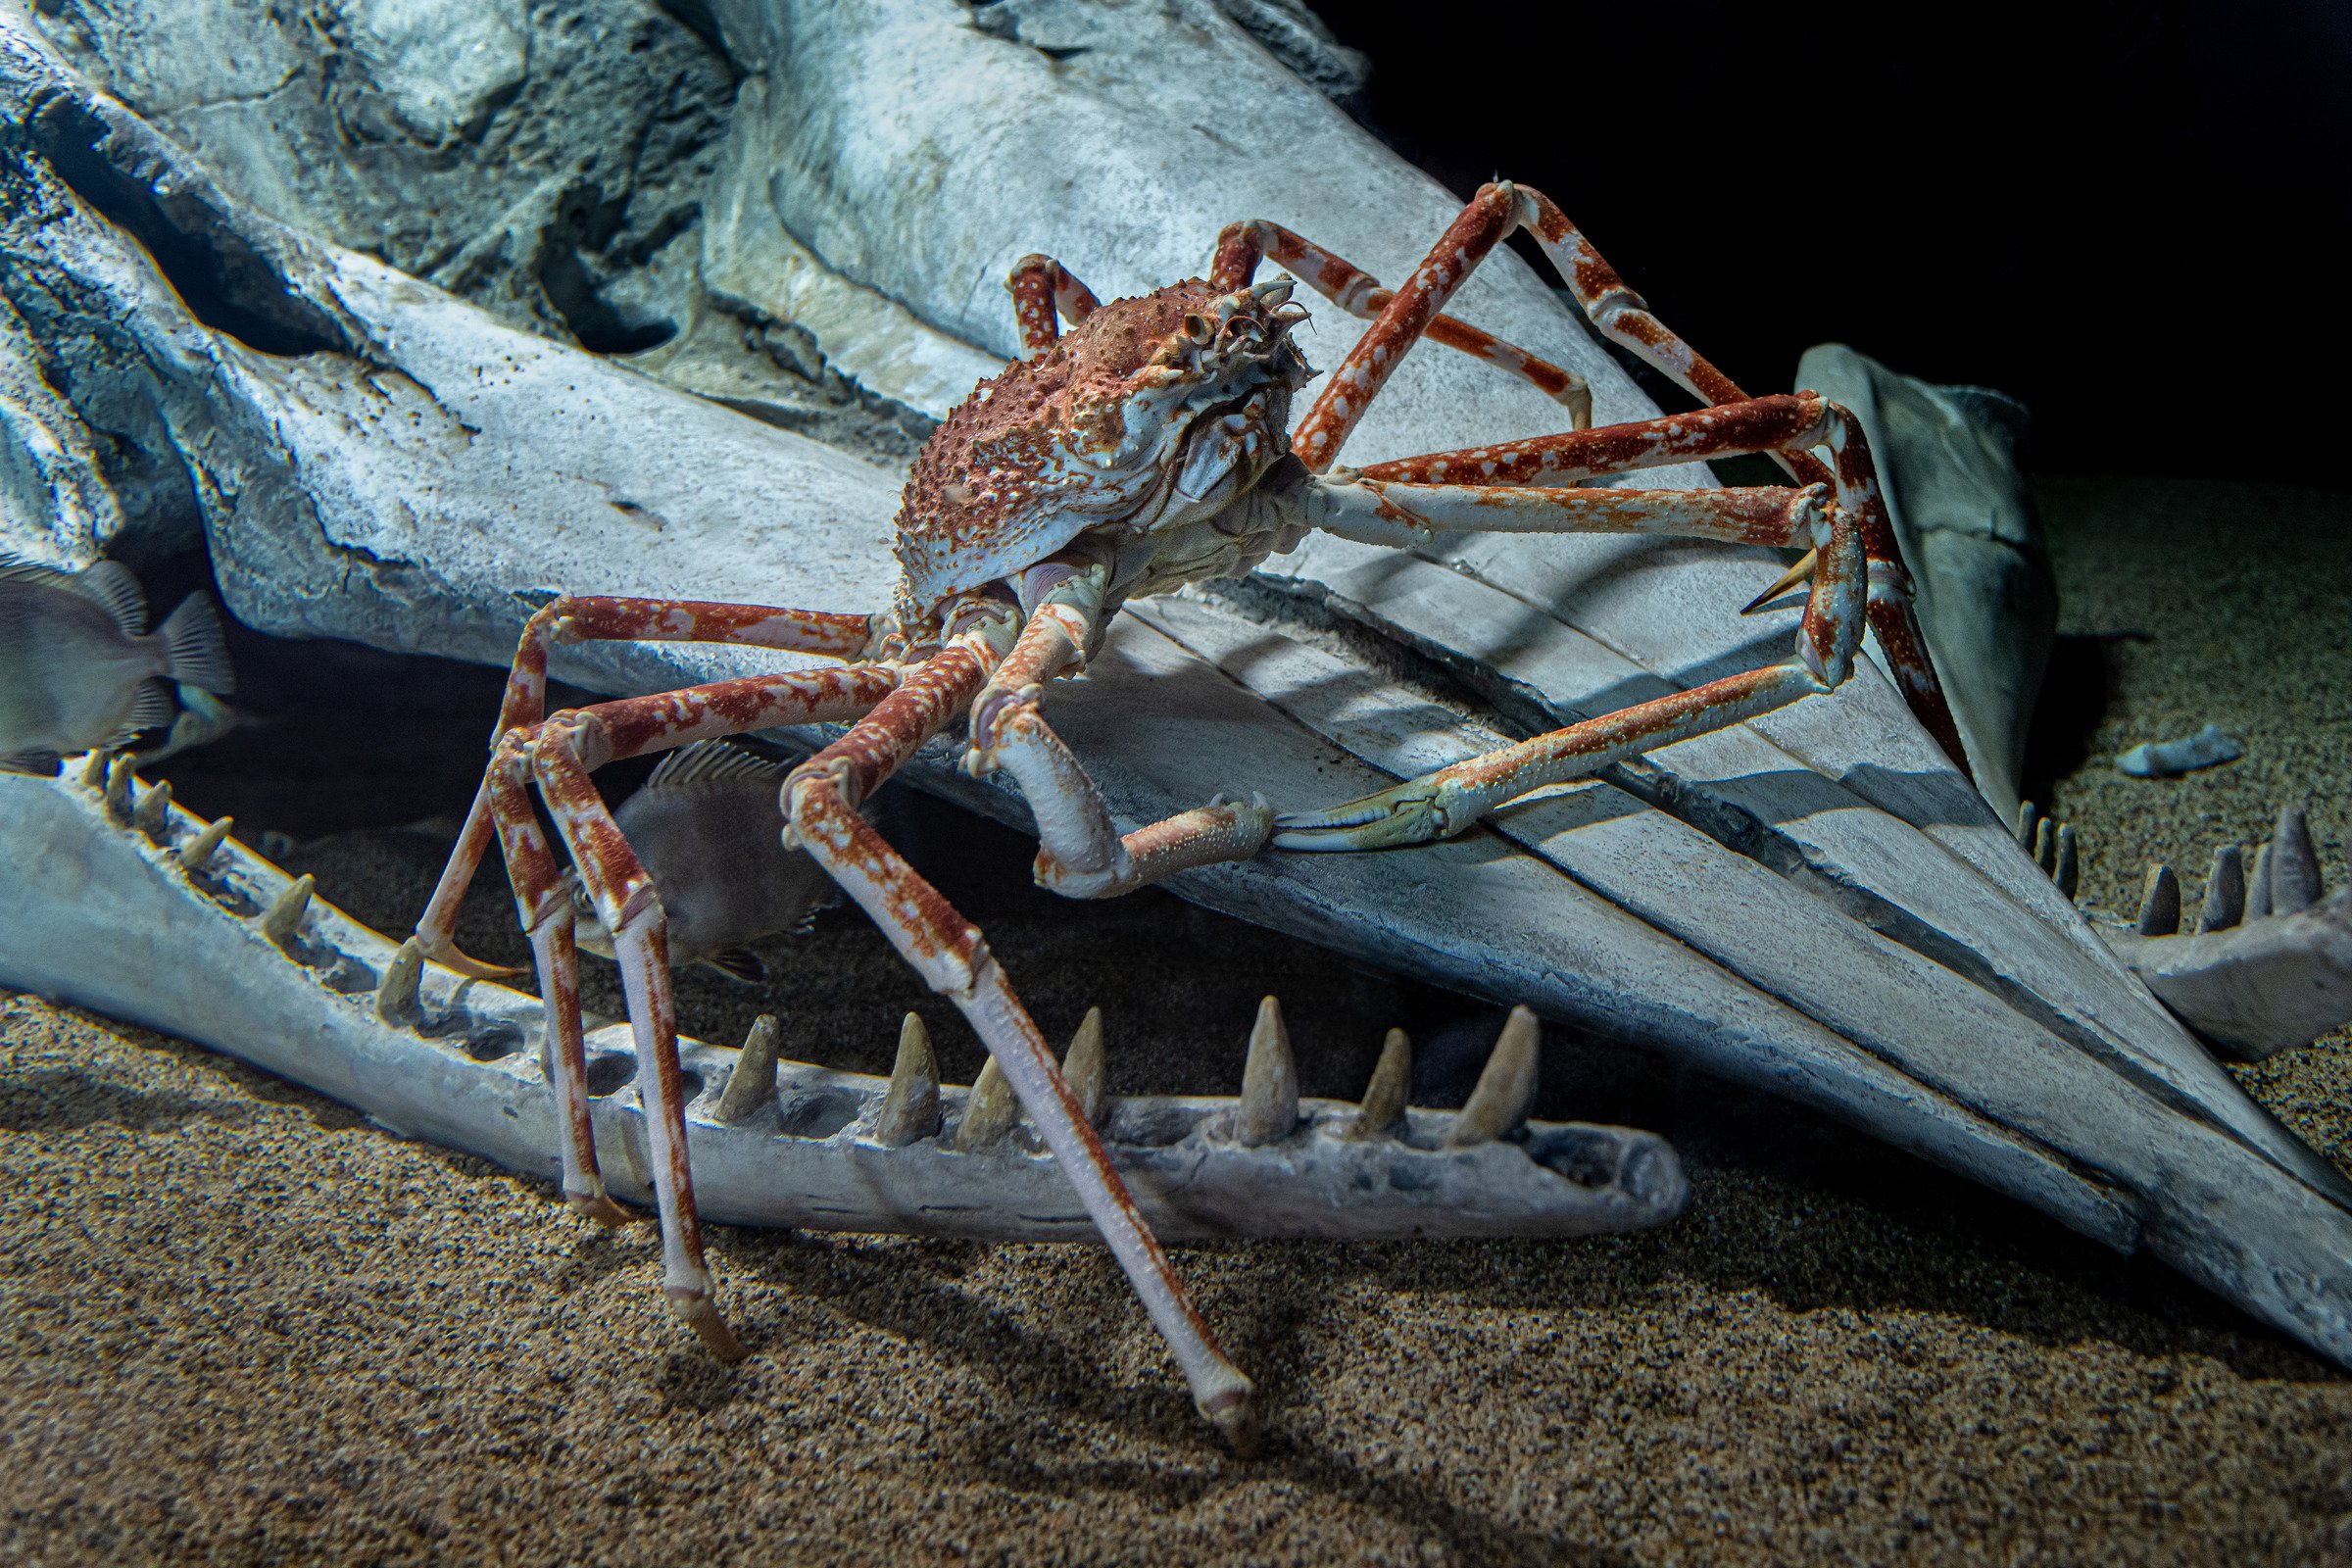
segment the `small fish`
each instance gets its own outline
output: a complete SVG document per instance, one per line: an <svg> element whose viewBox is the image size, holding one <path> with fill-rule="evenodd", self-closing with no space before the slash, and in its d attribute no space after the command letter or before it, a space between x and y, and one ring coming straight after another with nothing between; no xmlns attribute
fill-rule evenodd
<svg viewBox="0 0 2352 1568"><path fill-rule="evenodd" d="M681 749L664 759L642 787L614 811L615 821L652 878L667 918L668 950L674 966L704 963L746 983L764 983L766 966L747 945L763 937L800 928L832 894L831 880L806 852L784 849L778 793L788 767L720 742L702 742ZM612 940L596 916L576 871L567 870L579 947L611 957Z"/></svg>
<svg viewBox="0 0 2352 1568"><path fill-rule="evenodd" d="M234 690L234 680L218 613L208 594L190 594L153 634L145 634L146 604L134 575L119 564L103 561L74 574L0 553L0 769L53 772L61 755L122 747L138 732L171 722L175 709L167 682L220 695Z"/></svg>

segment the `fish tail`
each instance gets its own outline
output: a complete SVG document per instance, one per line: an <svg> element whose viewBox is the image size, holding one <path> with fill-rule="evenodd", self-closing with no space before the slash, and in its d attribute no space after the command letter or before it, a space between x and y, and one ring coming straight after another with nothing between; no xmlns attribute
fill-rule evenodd
<svg viewBox="0 0 2352 1568"><path fill-rule="evenodd" d="M219 612L209 595L199 591L182 600L158 630L166 651L166 671L172 681L217 695L227 695L235 690L235 680Z"/></svg>

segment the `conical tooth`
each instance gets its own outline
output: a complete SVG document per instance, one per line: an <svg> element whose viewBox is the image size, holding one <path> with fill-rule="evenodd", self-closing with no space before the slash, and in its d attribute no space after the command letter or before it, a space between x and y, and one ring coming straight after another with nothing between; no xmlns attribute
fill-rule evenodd
<svg viewBox="0 0 2352 1568"><path fill-rule="evenodd" d="M1090 1124L1099 1123L1102 1104L1105 1070L1104 1040L1101 1008L1090 1008L1074 1036L1062 1065L1063 1075Z"/></svg>
<svg viewBox="0 0 2352 1568"><path fill-rule="evenodd" d="M975 1152L989 1148L1004 1139L1010 1131L1019 1116L1019 1105L1003 1072L992 1056L967 1096L964 1112L956 1130L955 1146L961 1150Z"/></svg>
<svg viewBox="0 0 2352 1568"><path fill-rule="evenodd" d="M2271 866L2273 858L2271 846L2267 843L2257 848L2251 871L2246 878L2244 918L2249 921L2265 917L2272 913Z"/></svg>
<svg viewBox="0 0 2352 1568"><path fill-rule="evenodd" d="M132 810L132 789L135 779L133 760L126 757L117 757L110 760L105 778L103 802L108 815L119 824L128 824Z"/></svg>
<svg viewBox="0 0 2352 1568"><path fill-rule="evenodd" d="M2272 912L2279 914L2295 912L2316 904L2323 890L2320 867L2303 808L2292 803L2281 807L2271 845L2270 892Z"/></svg>
<svg viewBox="0 0 2352 1568"><path fill-rule="evenodd" d="M2034 803L2028 801L2021 805L2019 821L2017 825L2017 837L2021 847L2031 854L2035 852L2037 830L2040 819L2038 809Z"/></svg>
<svg viewBox="0 0 2352 1568"><path fill-rule="evenodd" d="M2157 937L2176 935L2179 931L2181 913L2180 884L2170 865L2158 863L2150 866L2143 881L2143 893L2136 920L2136 931L2140 936Z"/></svg>
<svg viewBox="0 0 2352 1568"><path fill-rule="evenodd" d="M412 1023L417 1018L424 946L420 937L411 936L402 945L383 972L376 994L375 1005L378 1017L388 1024L401 1027Z"/></svg>
<svg viewBox="0 0 2352 1568"><path fill-rule="evenodd" d="M1339 1136L1359 1141L1384 1135L1402 1123L1409 1087L1411 1056L1408 1038L1403 1030L1392 1027L1385 1039L1382 1051L1357 1114Z"/></svg>
<svg viewBox="0 0 2352 1568"><path fill-rule="evenodd" d="M736 1064L725 1085L712 1114L717 1121L729 1124L741 1122L774 1101L781 1028L775 1014L758 1014L748 1032Z"/></svg>
<svg viewBox="0 0 2352 1568"><path fill-rule="evenodd" d="M2054 875L2056 867L2056 834L2054 821L2047 817L2042 817L2036 822L2033 850L2034 858L2045 874Z"/></svg>
<svg viewBox="0 0 2352 1568"><path fill-rule="evenodd" d="M2057 834L2056 853L2053 879L2062 895L2071 901L2076 897L2079 884L2079 848L2076 830L2070 823L2060 827Z"/></svg>
<svg viewBox="0 0 2352 1568"><path fill-rule="evenodd" d="M208 825L177 853L184 871L194 872L204 870L233 826L233 817L224 814Z"/></svg>
<svg viewBox="0 0 2352 1568"><path fill-rule="evenodd" d="M1289 1136L1298 1120L1298 1092L1295 1060L1277 999L1269 995L1261 1001L1250 1042L1240 1102L1233 1120L1233 1140L1247 1148L1267 1145Z"/></svg>
<svg viewBox="0 0 2352 1568"><path fill-rule="evenodd" d="M170 848L170 832L171 808L173 803L172 790L169 780L159 780L152 788L137 794L132 815L132 824L160 848Z"/></svg>
<svg viewBox="0 0 2352 1568"><path fill-rule="evenodd" d="M2197 929L2202 933L2234 927L2242 919L2245 895L2245 878L2241 849L2233 844L2217 849L2208 877L2205 898Z"/></svg>
<svg viewBox="0 0 2352 1568"><path fill-rule="evenodd" d="M1469 1147L1495 1141L1519 1129L1532 1106L1537 1085L1540 1027L1535 1014L1524 1005L1515 1006L1505 1023L1485 1070L1467 1102L1457 1114L1446 1142L1448 1147Z"/></svg>
<svg viewBox="0 0 2352 1568"><path fill-rule="evenodd" d="M132 814L132 825L158 846L168 847L170 816L173 791L169 781L160 781L139 797Z"/></svg>
<svg viewBox="0 0 2352 1568"><path fill-rule="evenodd" d="M284 949L298 932L315 890L315 875L306 873L288 885L265 911L260 920L261 932L274 945Z"/></svg>
<svg viewBox="0 0 2352 1568"><path fill-rule="evenodd" d="M893 1148L904 1147L938 1134L942 1124L941 1099L937 1065L927 1031L918 1014L908 1011L904 1020L893 1072L871 1135L874 1142Z"/></svg>
<svg viewBox="0 0 2352 1568"><path fill-rule="evenodd" d="M87 789L100 790L105 786L111 761L110 754L103 749L94 749L87 754L80 783Z"/></svg>

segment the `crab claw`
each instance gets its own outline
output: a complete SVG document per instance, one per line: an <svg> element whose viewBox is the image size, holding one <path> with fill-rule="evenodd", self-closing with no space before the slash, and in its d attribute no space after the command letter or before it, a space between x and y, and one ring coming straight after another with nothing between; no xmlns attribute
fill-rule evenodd
<svg viewBox="0 0 2352 1568"><path fill-rule="evenodd" d="M1299 851L1350 851L1419 844L1449 837L1469 826L1478 813L1477 804L1458 781L1430 774L1323 811L1276 817L1270 847Z"/></svg>
<svg viewBox="0 0 2352 1568"><path fill-rule="evenodd" d="M1287 304L1295 288L1295 280L1287 276L1279 276L1250 285L1261 307L1269 309Z"/></svg>

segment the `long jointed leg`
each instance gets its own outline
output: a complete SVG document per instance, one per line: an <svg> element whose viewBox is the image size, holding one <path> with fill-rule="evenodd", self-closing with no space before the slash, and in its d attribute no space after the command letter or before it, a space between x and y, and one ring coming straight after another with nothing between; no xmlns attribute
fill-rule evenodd
<svg viewBox="0 0 2352 1568"><path fill-rule="evenodd" d="M855 660L878 657L889 621L883 616L698 601L600 596L561 596L537 612L524 624L490 742L494 751L509 732L543 720L549 650L552 643L587 641L673 641L739 645ZM415 928L424 956L460 973L480 977L502 977L514 971L472 959L455 948L454 934L459 908L493 836L487 778L474 800L439 884Z"/></svg>
<svg viewBox="0 0 2352 1568"><path fill-rule="evenodd" d="M1081 323L1100 307L1096 296L1058 262L1047 256L1031 254L1016 264L1005 284L1014 300L1017 325L1022 337L1024 358L1032 358L1052 347L1058 337L1058 320Z"/></svg>
<svg viewBox="0 0 2352 1568"><path fill-rule="evenodd" d="M858 718L895 690L901 673L895 665L852 665L718 682L671 693L607 703L542 722L547 644L558 627L576 635L733 641L820 652L860 652L873 638L867 617L672 602L561 601L531 619L510 677L501 725L475 808L417 936L449 953L450 924L492 832L499 838L517 907L540 976L551 1069L564 1130L564 1191L575 1209L610 1224L626 1218L605 1191L595 1152L579 1008L572 912L555 859L530 807L525 780L534 774L615 944L634 1035L664 1251L664 1295L715 1352L732 1359L744 1353L715 1310L694 1209L662 911L653 889L588 777L607 760L775 725Z"/></svg>
<svg viewBox="0 0 2352 1568"><path fill-rule="evenodd" d="M1497 181L1481 188L1401 287L1376 293L1351 266L1269 223L1238 224L1221 235L1216 270L1221 282L1229 270L1246 279L1261 249L1302 266L1306 275L1351 311L1377 311L1376 319L1338 368L1294 436L1294 449L1311 471L1324 472L1334 465L1347 438L1412 343L1425 336L1446 341L1443 307L1480 262L1514 231L1525 228L1552 263L1597 329L1668 375L1701 401L1726 412L1749 401L1740 386L1664 326L1549 198L1530 187ZM1964 749L1929 656L1911 602L1911 590L1859 423L1835 405L1818 438L1833 454L1827 465L1803 448L1765 447L1800 484L1835 483L1842 505L1854 514L1869 564L1865 613L1910 709L1959 769L1969 771ZM1809 556L1774 592L1786 590L1813 566ZM1462 477L1507 484L1499 475L1466 474ZM1486 453L1441 455L1477 461Z"/></svg>
<svg viewBox="0 0 2352 1568"><path fill-rule="evenodd" d="M1400 484L1329 486L1313 493L1331 532L1380 543L1410 543L1428 527L1666 533L1780 545L1812 544L1819 558L1793 659L1582 722L1433 772L1330 810L1278 818L1272 845L1289 850L1355 850L1418 843L1458 833L1489 811L1534 790L1583 777L1616 761L1741 721L1842 683L1848 674L1862 632L1867 572L1856 520L1819 485L1800 491L1569 491Z"/></svg>
<svg viewBox="0 0 2352 1568"><path fill-rule="evenodd" d="M1083 666L1084 651L1098 640L1107 570L1098 564L1080 564L1065 575L1054 571L1037 596L1017 641L972 703L967 767L976 777L1001 767L1014 777L1032 810L1041 844L1033 871L1038 885L1070 898L1116 897L1193 866L1248 858L1264 844L1275 817L1259 798L1245 804L1220 800L1121 835L1092 779L1038 710L1044 682Z"/></svg>
<svg viewBox="0 0 2352 1568"><path fill-rule="evenodd" d="M1359 319L1378 319L1396 295L1355 265L1278 224L1258 220L1232 224L1220 234L1211 270L1212 285L1230 291L1250 284L1261 259L1272 260L1307 281L1311 287ZM1581 376L1449 316L1441 314L1431 317L1420 335L1494 365L1530 382L1568 409L1572 428L1583 429L1591 424L1591 389Z"/></svg>
<svg viewBox="0 0 2352 1568"><path fill-rule="evenodd" d="M891 849L856 809L861 800L981 690L998 655L976 637L957 641L908 676L903 687L839 741L794 770L783 788L793 835L870 916L926 982L961 1009L1023 1104L1179 1362L1199 1409L1245 1453L1254 1446L1256 1430L1251 1385L1222 1352L1135 1206L1038 1028L1012 992L977 930Z"/></svg>

